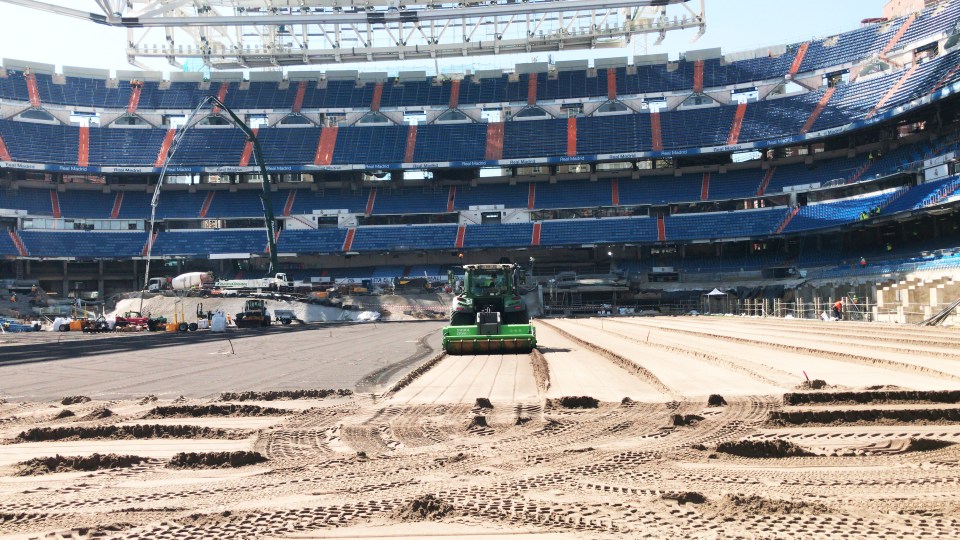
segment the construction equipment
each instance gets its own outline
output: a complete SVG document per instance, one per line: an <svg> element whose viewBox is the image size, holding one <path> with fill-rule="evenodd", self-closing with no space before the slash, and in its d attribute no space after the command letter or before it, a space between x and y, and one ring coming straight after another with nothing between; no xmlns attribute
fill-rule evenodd
<svg viewBox="0 0 960 540"><path fill-rule="evenodd" d="M464 277L451 306L450 325L443 328L442 344L448 354L474 354L529 353L536 345L535 329L529 322L528 310L520 292L522 273L517 264L479 264L463 266ZM452 271L447 278L453 284Z"/></svg>
<svg viewBox="0 0 960 540"><path fill-rule="evenodd" d="M260 299L252 299L246 301L244 305L244 312L236 314L235 321L238 328L248 328L268 326L272 323L266 308L265 301Z"/></svg>

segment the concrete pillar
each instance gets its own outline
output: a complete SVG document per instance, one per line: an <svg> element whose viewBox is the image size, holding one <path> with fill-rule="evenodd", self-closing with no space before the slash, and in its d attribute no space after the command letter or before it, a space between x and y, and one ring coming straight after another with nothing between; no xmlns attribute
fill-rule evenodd
<svg viewBox="0 0 960 540"><path fill-rule="evenodd" d="M104 263L102 260L98 262L97 290L98 292L98 300L103 300L105 297L105 291L104 268Z"/></svg>
<svg viewBox="0 0 960 540"><path fill-rule="evenodd" d="M62 294L61 298L67 298L69 291L69 282L67 277L68 273L68 265L67 261L62 261L62 276L63 274L62 283Z"/></svg>

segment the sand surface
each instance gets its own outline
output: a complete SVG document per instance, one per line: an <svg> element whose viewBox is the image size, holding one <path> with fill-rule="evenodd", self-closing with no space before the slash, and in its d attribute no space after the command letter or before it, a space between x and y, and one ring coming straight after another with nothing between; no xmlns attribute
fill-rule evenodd
<svg viewBox="0 0 960 540"><path fill-rule="evenodd" d="M439 356L439 322L282 327L217 334L157 335L21 334L0 343L0 347L0 538L194 538L532 538L960 538L960 445L934 444L923 451L910 440L960 443L960 394L921 394L896 402L896 390L960 390L960 336L951 330L859 323L711 317L537 320L540 355ZM129 454L147 458L133 467L20 476L21 462L42 456L89 456L95 453ZM267 462L238 468L171 468L168 463L177 452L228 452L257 451ZM221 401L220 392L339 388L351 391L322 398ZM725 443L797 445L810 454L802 457L741 457L718 450ZM78 438L117 427L153 425L169 438ZM816 402L785 406L784 394L797 391L807 377L825 380ZM66 428L75 436L65 440L27 441L33 428ZM174 438L175 426L221 430L219 438ZM596 408L570 408L563 405L565 396L594 397ZM784 413L821 416L789 425L776 424L772 418ZM92 400L63 405L66 396L87 396ZM154 408L174 406L179 413L158 416ZM707 405L712 394L723 395L726 405ZM863 420L867 414L893 415L891 419ZM230 416L213 415L233 404Z"/></svg>

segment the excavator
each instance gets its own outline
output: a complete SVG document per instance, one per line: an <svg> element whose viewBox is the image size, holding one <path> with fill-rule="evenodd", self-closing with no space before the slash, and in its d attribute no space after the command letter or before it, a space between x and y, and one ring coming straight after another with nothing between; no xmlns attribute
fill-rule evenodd
<svg viewBox="0 0 960 540"><path fill-rule="evenodd" d="M451 307L450 324L442 329L442 345L447 353L453 355L477 354L530 353L536 346L535 329L530 323L528 310L520 291L522 270L515 264L501 263L497 264L476 264L463 266L464 274L462 285L458 286ZM447 278L453 283L452 271Z"/></svg>

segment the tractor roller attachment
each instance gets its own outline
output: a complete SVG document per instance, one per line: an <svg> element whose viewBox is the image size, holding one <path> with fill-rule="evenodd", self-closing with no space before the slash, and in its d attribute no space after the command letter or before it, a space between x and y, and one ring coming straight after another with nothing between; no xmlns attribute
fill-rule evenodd
<svg viewBox="0 0 960 540"><path fill-rule="evenodd" d="M463 285L452 303L450 325L443 328L442 346L447 353L453 355L479 354L530 353L536 346L535 328L530 324L527 309L520 292L520 268L513 264L482 264L478 265L465 265Z"/></svg>

